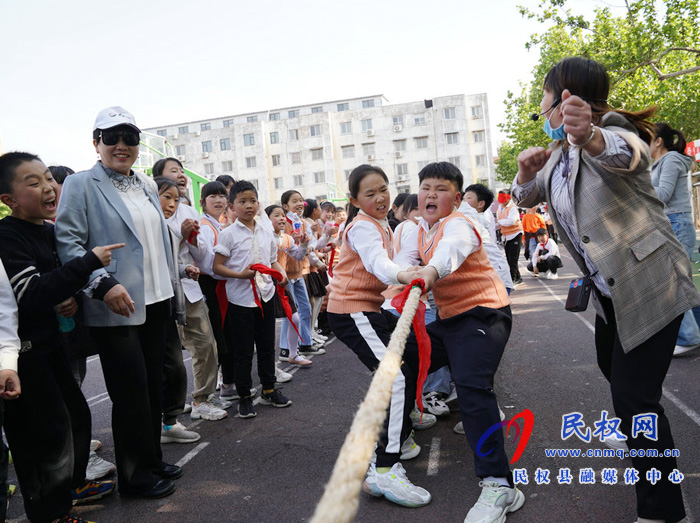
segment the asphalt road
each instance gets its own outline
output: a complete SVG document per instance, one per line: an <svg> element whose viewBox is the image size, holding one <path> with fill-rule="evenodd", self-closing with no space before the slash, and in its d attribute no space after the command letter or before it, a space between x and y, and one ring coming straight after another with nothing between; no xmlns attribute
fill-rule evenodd
<svg viewBox="0 0 700 523"><path fill-rule="evenodd" d="M202 434L200 442L188 445L163 445L165 461L184 465L185 472L172 496L159 500L122 499L116 493L101 502L74 508L74 514L99 522L286 522L309 520L323 491L354 414L372 377L349 349L333 338L325 355L316 357L311 368L298 370L290 383L282 384L283 392L295 402L287 409L258 406L258 417L245 420L235 417L235 404L227 420L195 423L185 416L180 420ZM536 280L523 270L525 282L513 294L514 327L495 383L501 406L509 418L527 408L534 414L534 429L524 454L512 467L527 470L529 484L520 486L527 498L524 507L508 517L508 522L633 522L636 518L634 488L623 483L622 474L631 465L631 459L546 457L544 448L605 448L601 442L587 444L575 438L561 441L562 415L580 411L589 427L600 418L602 410L613 412L608 385L598 369L593 346L593 308L575 315L562 309L569 281L575 274L572 260L565 254L560 280ZM416 440L424 449L416 459L404 463L411 481L430 490L434 500L422 509L407 509L361 493L356 521L461 522L481 491L474 473L472 454L464 438L451 430L460 419L455 411L430 430L416 432ZM700 434L700 350L674 359L665 384L664 405L671 422L679 455L679 463L688 521L700 521L700 455L696 443ZM93 412L93 436L104 442L100 456L113 461L114 452L110 429L110 402L105 391L99 361L94 357L89 359L87 379L83 389ZM20 493L11 499L8 517L17 522L24 521ZM578 470L589 467L596 471L596 484L584 486L578 482ZM601 484L602 468L618 469L618 485ZM570 468L574 478L572 485L557 485L556 477L560 468ZM550 469L550 484L536 484L534 476L537 468ZM510 438L506 447L511 457L517 444Z"/></svg>

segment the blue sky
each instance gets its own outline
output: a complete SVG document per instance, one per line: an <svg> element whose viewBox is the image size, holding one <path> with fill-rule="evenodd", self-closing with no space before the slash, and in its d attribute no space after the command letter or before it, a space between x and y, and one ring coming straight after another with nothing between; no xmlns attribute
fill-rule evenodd
<svg viewBox="0 0 700 523"><path fill-rule="evenodd" d="M132 112L141 128L274 108L381 93L393 104L452 94L488 93L494 139L499 139L495 125L504 119L503 101L508 90L519 90L519 81L528 81L538 53L524 50L529 34L543 30L536 22L522 19L515 4L537 6L538 0L368 1L302 0L298 1L180 0L97 2L92 1L0 0L0 62L3 71L0 86L0 138L3 150L26 150L39 154L47 164L66 164L79 171L92 166L96 157L91 141L92 125L97 112L107 106L122 105ZM590 13L602 0L576 0L576 7Z"/></svg>

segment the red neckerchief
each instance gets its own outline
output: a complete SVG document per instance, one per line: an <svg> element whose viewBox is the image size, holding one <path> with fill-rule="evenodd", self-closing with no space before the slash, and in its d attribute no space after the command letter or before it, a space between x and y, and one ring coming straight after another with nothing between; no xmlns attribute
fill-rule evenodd
<svg viewBox="0 0 700 523"><path fill-rule="evenodd" d="M284 286L278 284L277 282L276 287L284 311L286 316L302 342L305 343L292 319L292 312L288 297L286 295ZM254 271L269 275L279 283L283 278L282 274L278 271L262 264L253 264L249 268ZM257 292L257 287L255 283L255 278L250 279L253 291L255 303L260 309L264 317L261 300Z"/></svg>
<svg viewBox="0 0 700 523"><path fill-rule="evenodd" d="M328 267L328 273L331 278L333 277L333 266L335 255L335 249L330 250L330 257Z"/></svg>
<svg viewBox="0 0 700 523"><path fill-rule="evenodd" d="M412 323L419 350L419 369L417 382L416 401L421 412L421 419L423 411L422 390L430 367L431 357L431 342L426 330L425 321L425 303L420 301ZM400 313L402 313L407 298L413 287L418 286L425 292L425 282L421 279L416 279L406 286L403 291L392 299L391 304Z"/></svg>
<svg viewBox="0 0 700 523"><path fill-rule="evenodd" d="M218 280L216 286L215 291L220 312L222 321L222 329L225 322L226 315L228 308L228 301L226 291L226 280Z"/></svg>

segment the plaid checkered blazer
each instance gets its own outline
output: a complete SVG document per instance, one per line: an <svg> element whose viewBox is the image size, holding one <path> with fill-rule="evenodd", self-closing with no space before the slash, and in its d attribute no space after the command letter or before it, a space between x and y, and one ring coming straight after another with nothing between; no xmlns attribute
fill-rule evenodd
<svg viewBox="0 0 700 523"><path fill-rule="evenodd" d="M609 287L615 312L618 334L624 351L628 352L661 330L674 319L692 307L700 305L700 295L693 284L690 261L674 234L661 202L652 186L649 169L651 163L648 146L640 139L633 125L618 113L606 113L599 126L619 134L628 144L632 152L632 159L627 170L603 165L578 148L570 170L569 186L578 235L584 242L588 253ZM536 188L518 204L522 207L531 207L542 201L549 201L552 172L562 156L562 147L556 147L546 165L537 175ZM574 249L571 240L560 225L556 209L550 202L549 211L554 225L567 249L583 272L588 273L583 257ZM595 292L594 303L598 315L605 319L605 314Z"/></svg>

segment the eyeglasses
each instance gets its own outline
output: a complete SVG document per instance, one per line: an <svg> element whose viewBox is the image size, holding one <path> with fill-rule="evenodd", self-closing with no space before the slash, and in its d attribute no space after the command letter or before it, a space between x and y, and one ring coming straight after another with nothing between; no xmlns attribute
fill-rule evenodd
<svg viewBox="0 0 700 523"><path fill-rule="evenodd" d="M126 131L120 132L100 131L100 136L101 140L105 145L110 146L116 145L121 137L127 146L135 146L139 145L140 137L139 133Z"/></svg>

